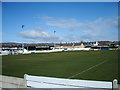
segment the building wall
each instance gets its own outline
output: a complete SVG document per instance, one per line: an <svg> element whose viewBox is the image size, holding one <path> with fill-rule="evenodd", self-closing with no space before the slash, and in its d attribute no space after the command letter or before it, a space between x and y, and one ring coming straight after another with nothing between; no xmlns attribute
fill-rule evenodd
<svg viewBox="0 0 120 90"><path fill-rule="evenodd" d="M78 46L73 45L69 46L55 46L56 49L61 49L68 48L66 49L78 48L84 48L85 47L84 44L82 44Z"/></svg>

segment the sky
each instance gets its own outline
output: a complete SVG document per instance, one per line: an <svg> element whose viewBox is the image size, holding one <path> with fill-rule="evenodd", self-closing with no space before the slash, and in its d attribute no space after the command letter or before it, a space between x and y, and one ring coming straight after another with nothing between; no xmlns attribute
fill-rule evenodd
<svg viewBox="0 0 120 90"><path fill-rule="evenodd" d="M5 42L35 42L33 43L39 42L43 42L41 43L48 42L70 42L91 41L117 41L118 39L118 3L116 2L3 2L2 5L2 41ZM23 29L22 25L24 25Z"/></svg>

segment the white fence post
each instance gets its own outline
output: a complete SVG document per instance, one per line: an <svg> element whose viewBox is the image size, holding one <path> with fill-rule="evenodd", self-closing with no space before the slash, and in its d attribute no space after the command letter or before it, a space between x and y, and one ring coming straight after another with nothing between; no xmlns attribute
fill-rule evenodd
<svg viewBox="0 0 120 90"><path fill-rule="evenodd" d="M117 79L114 79L113 82L113 90L118 88L118 83Z"/></svg>
<svg viewBox="0 0 120 90"><path fill-rule="evenodd" d="M26 88L27 86L27 82L26 78L27 74L24 74L25 86Z"/></svg>

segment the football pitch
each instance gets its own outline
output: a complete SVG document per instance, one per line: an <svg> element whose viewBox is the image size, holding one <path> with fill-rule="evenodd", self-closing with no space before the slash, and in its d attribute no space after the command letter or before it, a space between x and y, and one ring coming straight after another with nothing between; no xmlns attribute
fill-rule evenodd
<svg viewBox="0 0 120 90"><path fill-rule="evenodd" d="M2 73L3 75L19 77L24 77L24 74L36 75L41 76L53 77L64 78L85 79L83 80L96 80L107 81L111 81L116 78L117 80L118 78L118 51L112 50L102 50L100 51L66 51L62 52L46 53L33 54L19 55L14 55L2 56Z"/></svg>

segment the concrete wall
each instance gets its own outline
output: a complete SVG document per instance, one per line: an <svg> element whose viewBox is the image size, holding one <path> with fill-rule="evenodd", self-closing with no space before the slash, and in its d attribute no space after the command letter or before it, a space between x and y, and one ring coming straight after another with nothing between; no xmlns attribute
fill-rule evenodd
<svg viewBox="0 0 120 90"><path fill-rule="evenodd" d="M24 79L20 78L12 77L0 75L0 88L26 88L26 84Z"/></svg>

